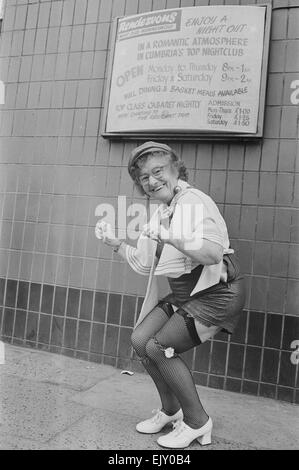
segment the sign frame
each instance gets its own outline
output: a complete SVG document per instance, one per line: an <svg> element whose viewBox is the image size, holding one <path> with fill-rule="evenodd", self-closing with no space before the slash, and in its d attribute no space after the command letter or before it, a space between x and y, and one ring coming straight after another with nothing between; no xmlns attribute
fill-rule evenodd
<svg viewBox="0 0 299 470"><path fill-rule="evenodd" d="M178 140L187 141L194 141L203 140L207 141L216 140L223 140L221 141L233 140L252 141L263 138L264 119L268 70L269 51L272 9L272 4L271 2L253 5L257 7L265 7L265 13L263 47L261 63L261 71L257 123L257 133L230 132L196 130L187 130L177 131L165 130L158 132L156 130L148 131L141 130L131 131L110 132L106 130L113 69L118 25L119 20L125 18L125 16L114 18L110 35L111 46L108 64L108 70L106 82L104 89L104 104L101 122L101 135L105 138L113 140L139 140L154 139L170 141ZM241 5L226 5L231 7L237 7ZM163 11L174 10L172 9L167 9ZM219 7L224 7L225 5L219 5ZM252 4L247 6L253 6Z"/></svg>

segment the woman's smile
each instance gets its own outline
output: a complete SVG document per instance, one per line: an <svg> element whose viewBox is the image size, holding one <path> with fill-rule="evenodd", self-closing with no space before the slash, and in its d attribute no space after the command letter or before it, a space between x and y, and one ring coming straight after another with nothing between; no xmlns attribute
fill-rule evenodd
<svg viewBox="0 0 299 470"><path fill-rule="evenodd" d="M174 188L177 184L177 179L176 179L172 182L171 180L166 182L160 183L155 186L151 188L149 188L148 194L153 197L164 203L170 203L174 195Z"/></svg>
<svg viewBox="0 0 299 470"><path fill-rule="evenodd" d="M159 191L164 188L164 186L167 184L165 183L164 183L160 185L159 186L149 190L152 192L156 192Z"/></svg>

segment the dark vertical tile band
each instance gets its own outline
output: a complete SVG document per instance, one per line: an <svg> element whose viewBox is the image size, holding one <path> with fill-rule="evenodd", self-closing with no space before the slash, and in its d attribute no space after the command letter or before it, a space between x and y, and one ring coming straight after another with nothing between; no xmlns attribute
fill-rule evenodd
<svg viewBox="0 0 299 470"><path fill-rule="evenodd" d="M13 280L7 280L6 288L5 305L5 306L14 308L16 303L17 283L17 281Z"/></svg>
<svg viewBox="0 0 299 470"><path fill-rule="evenodd" d="M64 347L71 349L75 349L76 345L76 338L77 320L68 318L66 318L65 323L65 328L64 341L63 343Z"/></svg>
<svg viewBox="0 0 299 470"><path fill-rule="evenodd" d="M134 325L134 321L136 302L136 297L127 295L124 295L123 298L122 308L121 323L122 326L129 326L133 327Z"/></svg>
<svg viewBox="0 0 299 470"><path fill-rule="evenodd" d="M260 312L255 312L251 311L250 310L249 315L248 340L247 338L247 340L250 345L262 346L263 340L263 335L265 314Z"/></svg>
<svg viewBox="0 0 299 470"><path fill-rule="evenodd" d="M294 388L295 386L296 369L296 365L292 363L290 354L291 353L282 351L281 353L280 362L280 370L278 383L281 385Z"/></svg>
<svg viewBox="0 0 299 470"><path fill-rule="evenodd" d="M36 283L31 283L30 287L29 302L29 310L38 312L39 310L40 312L40 307L41 289L41 285Z"/></svg>
<svg viewBox="0 0 299 470"><path fill-rule="evenodd" d="M87 320L91 320L92 315L93 301L94 292L92 291L83 290L81 293L80 314L80 318L83 319Z"/></svg>
<svg viewBox="0 0 299 470"><path fill-rule="evenodd" d="M58 353L116 366L137 369L141 367L132 348L130 340L136 314L140 311L143 297L102 292L19 281L0 279L0 298L5 307L0 306L0 334L3 339L17 345L25 344ZM186 352L182 357L190 365L196 384L239 392L268 397L291 402L298 401L296 390L299 386L298 366L291 361L292 341L298 339L299 327L299 317L245 310L233 335L219 334L212 340L207 341L194 350Z"/></svg>
<svg viewBox="0 0 299 470"><path fill-rule="evenodd" d="M55 286L55 291L54 299L53 314L55 315L59 315L64 316L65 312L66 303L66 299L67 289L64 287Z"/></svg>
<svg viewBox="0 0 299 470"><path fill-rule="evenodd" d="M44 313L52 314L53 304L54 286L52 285L48 285L44 284L43 287L42 292L42 296L41 311Z"/></svg>
<svg viewBox="0 0 299 470"><path fill-rule="evenodd" d="M266 326L265 343L265 347L280 349L281 338L282 334L282 318L280 315L272 314L268 314L266 320Z"/></svg>
<svg viewBox="0 0 299 470"><path fill-rule="evenodd" d="M101 322L104 323L106 315L107 299L108 296L107 293L101 292L96 292L95 295L94 305L93 320L97 322Z"/></svg>
<svg viewBox="0 0 299 470"><path fill-rule="evenodd" d="M23 309L26 310L28 306L29 286L29 282L19 281L18 290L17 304L17 308Z"/></svg>
<svg viewBox="0 0 299 470"><path fill-rule="evenodd" d="M248 346L246 350L245 363L244 374L244 378L249 380L250 381L254 381L258 382L259 380L260 373L261 359L262 349L260 348Z"/></svg>
<svg viewBox="0 0 299 470"><path fill-rule="evenodd" d="M77 318L79 314L79 309L80 293L79 289L69 288L68 293L67 306L66 315L70 317L74 317Z"/></svg>
<svg viewBox="0 0 299 470"><path fill-rule="evenodd" d="M244 310L242 314L236 327L236 328L231 336L231 341L244 344L245 343L247 326L247 322L248 312Z"/></svg>
<svg viewBox="0 0 299 470"><path fill-rule="evenodd" d="M4 305L4 301L5 287L6 283L5 279L1 278L0 281L0 305L2 306Z"/></svg>
<svg viewBox="0 0 299 470"><path fill-rule="evenodd" d="M262 376L262 380L263 382L272 383L277 383L278 371L279 355L279 351L265 348L263 351L263 355Z"/></svg>
<svg viewBox="0 0 299 470"><path fill-rule="evenodd" d="M204 372L208 373L209 369L209 365L211 346L211 341L207 341L202 344L201 344L199 348L196 349L195 358L195 364L194 369L195 371Z"/></svg>
<svg viewBox="0 0 299 470"><path fill-rule="evenodd" d="M246 348L242 345L230 344L229 353L228 369L227 372L228 376L233 377L241 378L242 376L243 368L244 350Z"/></svg>
<svg viewBox="0 0 299 470"><path fill-rule="evenodd" d="M289 350L290 350L291 344L294 340L298 340L299 338L299 317L287 316L285 316L284 321L283 341L282 345L282 349Z"/></svg>
<svg viewBox="0 0 299 470"><path fill-rule="evenodd" d="M15 310L10 308L4 308L3 314L2 331L3 336L8 337L12 337L13 332L13 328L14 320Z"/></svg>
<svg viewBox="0 0 299 470"><path fill-rule="evenodd" d="M39 343L48 344L49 344L50 340L50 335L51 317L50 315L42 314L40 314L39 322L38 341Z"/></svg>
<svg viewBox="0 0 299 470"><path fill-rule="evenodd" d="M227 343L215 341L213 341L212 352L211 367L210 372L211 374L224 375L225 373L226 360L227 348L228 347Z"/></svg>
<svg viewBox="0 0 299 470"><path fill-rule="evenodd" d="M14 333L14 337L19 339L23 339L24 338L26 322L26 311L24 310L16 310L15 324ZM0 323L1 325L1 321Z"/></svg>
<svg viewBox="0 0 299 470"><path fill-rule="evenodd" d="M90 351L93 353L102 354L103 352L104 339L105 331L105 325L100 323L93 323L92 327L91 338L91 344Z"/></svg>
<svg viewBox="0 0 299 470"><path fill-rule="evenodd" d="M120 323L121 302L121 295L117 294L109 294L108 312L107 317L107 323L111 323L117 325L121 324Z"/></svg>
<svg viewBox="0 0 299 470"><path fill-rule="evenodd" d="M78 340L77 347L79 350L83 350L88 351L89 349L90 333L91 327L91 323L86 321L79 321L78 336Z"/></svg>
<svg viewBox="0 0 299 470"><path fill-rule="evenodd" d="M26 333L26 340L31 342L35 342L37 340L38 320L38 313L29 311L28 314L27 318Z"/></svg>
<svg viewBox="0 0 299 470"><path fill-rule="evenodd" d="M50 341L52 345L61 347L62 346L63 338L63 322L64 322L63 318L61 318L57 316L53 316L52 320L51 337Z"/></svg>
<svg viewBox="0 0 299 470"><path fill-rule="evenodd" d="M105 339L105 345L104 354L110 356L116 356L117 354L117 345L118 341L117 340L119 329L117 326L109 325L107 325Z"/></svg>

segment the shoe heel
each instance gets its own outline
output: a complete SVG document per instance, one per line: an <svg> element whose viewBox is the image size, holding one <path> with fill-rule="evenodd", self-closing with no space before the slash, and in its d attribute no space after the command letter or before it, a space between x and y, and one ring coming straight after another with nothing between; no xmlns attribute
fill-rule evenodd
<svg viewBox="0 0 299 470"><path fill-rule="evenodd" d="M211 444L211 431L208 432L202 436L198 437L197 439L199 443L203 446L206 445Z"/></svg>

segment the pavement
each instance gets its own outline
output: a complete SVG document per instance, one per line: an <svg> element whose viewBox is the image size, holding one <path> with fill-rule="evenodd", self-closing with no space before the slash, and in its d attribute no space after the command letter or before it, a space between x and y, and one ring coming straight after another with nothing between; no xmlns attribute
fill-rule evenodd
<svg viewBox="0 0 299 470"><path fill-rule="evenodd" d="M136 373L130 376L113 367L85 361L43 351L5 344L5 363L0 365L0 450L145 450L156 451L162 449L156 444L157 435L145 435L135 432L135 426L137 422L151 415L152 410L159 407L158 395L151 380L146 374ZM191 444L188 450L216 450L299 449L299 406L270 399L198 386L198 392L204 406L213 419L214 425L211 445L202 447L196 441Z"/></svg>

